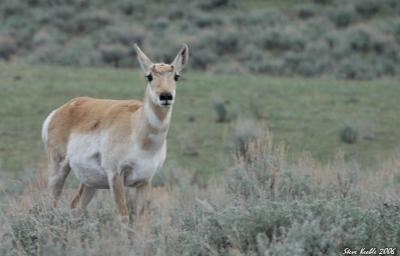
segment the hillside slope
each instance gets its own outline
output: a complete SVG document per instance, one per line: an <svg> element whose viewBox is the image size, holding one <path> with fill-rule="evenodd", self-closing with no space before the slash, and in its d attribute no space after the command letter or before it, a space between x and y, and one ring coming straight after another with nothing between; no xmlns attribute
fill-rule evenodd
<svg viewBox="0 0 400 256"><path fill-rule="evenodd" d="M129 0L117 1L95 0L2 0L0 4L0 59L33 63L90 66L133 66L134 60L133 42L139 43L156 60L171 60L182 41L188 43L191 49L191 68L217 73L229 73L246 72L280 75L323 76L353 79L372 79L380 77L398 77L400 73L400 18L400 2L396 0L315 0L300 4L295 1L253 1L221 0L191 1L177 0L166 3L161 1L139 1Z"/></svg>

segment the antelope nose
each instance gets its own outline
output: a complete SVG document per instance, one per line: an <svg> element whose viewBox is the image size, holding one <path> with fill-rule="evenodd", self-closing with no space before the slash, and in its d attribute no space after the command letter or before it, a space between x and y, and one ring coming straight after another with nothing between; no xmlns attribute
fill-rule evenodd
<svg viewBox="0 0 400 256"><path fill-rule="evenodd" d="M172 94L168 92L165 92L161 93L159 97L160 101L171 101L173 98Z"/></svg>

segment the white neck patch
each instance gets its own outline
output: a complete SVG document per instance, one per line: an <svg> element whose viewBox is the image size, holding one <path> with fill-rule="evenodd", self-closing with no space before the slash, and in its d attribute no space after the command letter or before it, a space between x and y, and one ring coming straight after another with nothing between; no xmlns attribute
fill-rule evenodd
<svg viewBox="0 0 400 256"><path fill-rule="evenodd" d="M150 85L147 85L146 92L150 99L145 101L144 106L144 113L148 122L154 127L160 129L167 128L170 122L171 116L171 112L172 106L170 107L164 120L160 120L154 112L151 105L149 104L151 104L148 100L152 101L152 104L157 105L158 105L158 98L157 96L151 88Z"/></svg>

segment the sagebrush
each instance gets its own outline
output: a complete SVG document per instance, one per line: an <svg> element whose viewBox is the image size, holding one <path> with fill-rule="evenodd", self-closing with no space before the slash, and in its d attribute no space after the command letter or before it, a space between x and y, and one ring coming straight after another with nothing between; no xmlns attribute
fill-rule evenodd
<svg viewBox="0 0 400 256"><path fill-rule="evenodd" d="M5 0L0 2L0 59L33 63L66 65L127 67L134 65L133 43L138 43L155 59L161 61L170 61L173 56L165 55L165 52L174 52L183 41L190 45L192 59L191 64L192 68L218 73L242 73L246 72L279 75L324 76L351 79L372 79L382 77L397 77L400 73L400 60L399 21L400 5L397 0L382 0L378 1L352 0L314 1L306 4L289 2L279 8L274 8L272 4L258 3L254 6L246 1L230 0L183 1L177 0L168 2L127 0L121 1L91 0L84 1L78 0Z"/></svg>
<svg viewBox="0 0 400 256"><path fill-rule="evenodd" d="M45 191L44 175L30 181L22 193L2 193L0 243L0 255L223 255L338 255L346 248L359 249L366 246L389 247L400 244L399 160L394 157L377 170L368 172L359 170L356 165L346 163L340 153L334 163L323 166L306 155L293 164L287 163L285 146L273 144L270 132L248 141L245 152L236 156L232 165L221 178L212 179L204 186L195 185L187 172L156 186L153 190L149 207L141 223L135 218L129 226L121 226L109 195L105 190L83 215L70 211L66 204L56 209L51 207ZM72 191L68 190L67 196L72 197Z"/></svg>

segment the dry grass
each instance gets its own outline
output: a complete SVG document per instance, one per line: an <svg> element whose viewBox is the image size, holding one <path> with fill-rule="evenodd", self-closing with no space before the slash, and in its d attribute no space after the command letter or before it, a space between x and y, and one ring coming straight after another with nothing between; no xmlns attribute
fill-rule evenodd
<svg viewBox="0 0 400 256"><path fill-rule="evenodd" d="M67 208L75 191L67 188L59 209L52 208L47 194L45 172L39 171L34 179L27 183L22 193L3 193L0 220L0 255L236 255L310 255L339 253L344 246L392 246L399 241L400 228L399 224L400 190L400 159L397 155L379 166L376 170L360 170L356 164L346 163L342 154L338 154L337 159L329 164L322 165L306 154L294 164L287 163L284 146L273 146L272 137L269 133L248 142L246 150L239 154L229 170L220 178L216 178L201 186L193 183L193 177L182 172L152 190L148 209L142 218L133 220L128 226L120 225L109 191L101 191L83 215ZM281 249L292 246L292 251ZM374 227L375 233L369 232ZM381 229L375 224L386 228Z"/></svg>

